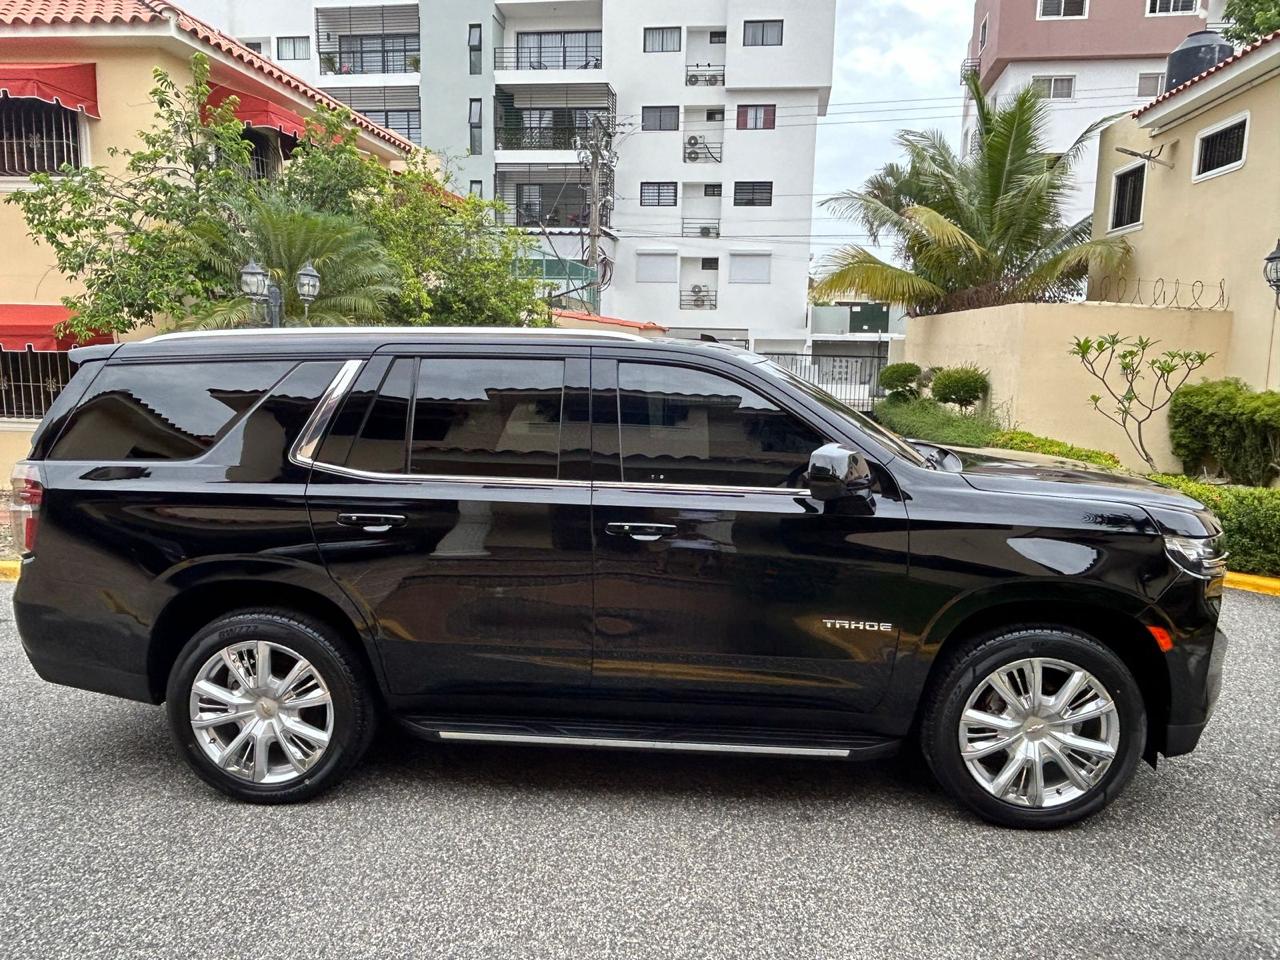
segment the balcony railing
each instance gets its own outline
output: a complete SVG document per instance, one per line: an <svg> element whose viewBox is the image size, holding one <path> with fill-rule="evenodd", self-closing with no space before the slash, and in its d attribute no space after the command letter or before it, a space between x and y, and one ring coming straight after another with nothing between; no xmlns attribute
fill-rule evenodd
<svg viewBox="0 0 1280 960"><path fill-rule="evenodd" d="M699 135L690 135L684 142L682 149L685 162L694 163L711 162L720 163L723 159L723 142Z"/></svg>
<svg viewBox="0 0 1280 960"><path fill-rule="evenodd" d="M720 237L720 222L719 218L711 219L704 219L684 218L682 222L682 235L686 237L714 239Z"/></svg>
<svg viewBox="0 0 1280 960"><path fill-rule="evenodd" d="M981 70L981 58L968 58L962 61L960 76L960 80L961 84L966 84L971 76L976 76L980 74Z"/></svg>
<svg viewBox="0 0 1280 960"><path fill-rule="evenodd" d="M691 86L722 86L725 82L725 66L712 64L691 64L686 66L686 85Z"/></svg>
<svg viewBox="0 0 1280 960"><path fill-rule="evenodd" d="M578 127L537 127L499 126L495 129L495 142L497 150L575 150L580 139L584 137L589 131Z"/></svg>
<svg viewBox="0 0 1280 960"><path fill-rule="evenodd" d="M505 226L586 229L590 223L590 206L584 197L581 201L575 201L551 203L540 203L527 201L510 205L500 216L501 223Z"/></svg>
<svg viewBox="0 0 1280 960"><path fill-rule="evenodd" d="M602 46L589 45L534 49L511 47L494 48L495 70L599 70L603 67Z"/></svg>
<svg viewBox="0 0 1280 960"><path fill-rule="evenodd" d="M357 36L338 38L342 49L320 53L321 75L353 75L410 73L420 71L419 39L415 37L378 37Z"/></svg>
<svg viewBox="0 0 1280 960"><path fill-rule="evenodd" d="M680 310L717 310L717 290L701 285L695 285L690 288L680 290Z"/></svg>

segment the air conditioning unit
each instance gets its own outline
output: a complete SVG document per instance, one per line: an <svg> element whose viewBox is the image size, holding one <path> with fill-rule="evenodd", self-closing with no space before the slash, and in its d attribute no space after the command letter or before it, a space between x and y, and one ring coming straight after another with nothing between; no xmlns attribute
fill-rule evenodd
<svg viewBox="0 0 1280 960"><path fill-rule="evenodd" d="M705 307L706 303L706 299L702 296L696 296L692 301L694 308L701 308Z"/></svg>
<svg viewBox="0 0 1280 960"><path fill-rule="evenodd" d="M709 225L700 226L700 236L704 238L712 238L715 234L715 228Z"/></svg>
<svg viewBox="0 0 1280 960"><path fill-rule="evenodd" d="M700 76L696 74L689 74L687 77L687 85L694 86L699 84L701 80Z"/></svg>
<svg viewBox="0 0 1280 960"><path fill-rule="evenodd" d="M691 162L698 162L701 158L701 154L696 150L689 150L686 154L686 161Z"/></svg>
<svg viewBox="0 0 1280 960"><path fill-rule="evenodd" d="M718 74L712 74L707 75L706 80L707 84L713 86L720 85L721 79Z"/></svg>
<svg viewBox="0 0 1280 960"><path fill-rule="evenodd" d="M687 145L691 148L701 146L704 142L704 138L696 135L691 135L687 140Z"/></svg>
<svg viewBox="0 0 1280 960"><path fill-rule="evenodd" d="M706 291L706 287L700 284L696 284L691 287L691 293L696 297L701 297Z"/></svg>

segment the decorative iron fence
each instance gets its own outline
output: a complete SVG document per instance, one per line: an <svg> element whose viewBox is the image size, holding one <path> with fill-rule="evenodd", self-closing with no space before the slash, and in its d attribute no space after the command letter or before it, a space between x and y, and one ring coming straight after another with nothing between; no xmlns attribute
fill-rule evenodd
<svg viewBox="0 0 1280 960"><path fill-rule="evenodd" d="M43 418L54 400L69 381L73 372L68 353L64 351L37 351L29 349L20 351L0 350L0 417L6 418L38 420Z"/></svg>
<svg viewBox="0 0 1280 960"><path fill-rule="evenodd" d="M809 354L771 354L765 355L782 367L809 381L855 409L868 412L875 402L886 394L878 386L880 373L888 363L887 357L859 356L817 356Z"/></svg>

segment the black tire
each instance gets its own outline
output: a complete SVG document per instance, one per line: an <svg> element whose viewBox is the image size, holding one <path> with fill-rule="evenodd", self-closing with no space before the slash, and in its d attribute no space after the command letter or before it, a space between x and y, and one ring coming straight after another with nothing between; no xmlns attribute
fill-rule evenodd
<svg viewBox="0 0 1280 960"><path fill-rule="evenodd" d="M1087 634L1054 626L1017 625L980 636L950 657L926 696L920 730L921 749L935 776L947 792L987 821L1014 828L1051 829L1078 822L1100 811L1122 791L1134 771L1146 745L1147 717L1142 694L1131 672L1117 655ZM1084 669L1105 686L1115 705L1119 724L1119 742L1109 768L1094 786L1078 798L1058 806L1032 807L996 798L975 780L961 755L959 739L960 720L966 704L978 685L1000 666L1033 657L1060 659Z"/></svg>
<svg viewBox="0 0 1280 960"><path fill-rule="evenodd" d="M171 733L184 758L202 780L235 799L264 804L294 803L307 800L338 783L352 769L366 751L374 733L377 713L370 678L362 660L329 625L306 616L283 609L259 608L233 612L206 625L188 642L171 671L167 686L167 712ZM191 722L190 707L191 687L203 665L226 646L253 640L266 640L296 651L316 669L329 691L332 708L332 731L328 743L314 765L296 778L282 783L253 783L221 768L201 748Z"/></svg>

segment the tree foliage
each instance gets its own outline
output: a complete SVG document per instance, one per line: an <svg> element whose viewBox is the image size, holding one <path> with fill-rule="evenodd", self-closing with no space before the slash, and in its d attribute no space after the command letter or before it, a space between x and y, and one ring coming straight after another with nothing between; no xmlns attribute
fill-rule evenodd
<svg viewBox="0 0 1280 960"><path fill-rule="evenodd" d="M1065 153L1056 156L1048 151L1048 105L1030 86L1018 92L1001 105L986 100L975 78L969 80L977 111L976 147L969 156L959 156L940 132L903 131L896 140L906 154L906 162L886 165L859 190L844 191L823 204L840 216L859 222L877 245L882 239L893 247L895 265L865 247L851 244L827 256L813 297L835 299L852 295L905 305L913 316L1018 302L1058 302L1076 297L1090 268L1113 272L1125 263L1130 250L1123 238L1091 239L1091 219L1068 225L1062 221L1062 207L1073 187L1072 171L1101 122L1088 128Z"/></svg>
<svg viewBox="0 0 1280 960"><path fill-rule="evenodd" d="M940 402L952 404L966 410L987 396L990 390L989 378L986 372L973 365L962 365L957 367L945 368L936 372L930 384L930 392L934 399Z"/></svg>
<svg viewBox="0 0 1280 960"><path fill-rule="evenodd" d="M1227 0L1224 13L1224 18L1231 23L1223 32L1225 37L1232 42L1243 45L1252 43L1264 36L1280 30L1280 0Z"/></svg>
<svg viewBox="0 0 1280 960"><path fill-rule="evenodd" d="M307 313L295 294L294 274L309 259L321 273L321 294L308 313L312 323L535 324L548 322L539 282L522 276L533 242L519 231L497 225L497 204L453 196L432 169L426 153L411 159L406 172L394 174L359 151L349 112L319 107L279 177L254 178L251 151L232 98L211 107L208 60L196 54L190 83L182 87L161 69L154 72L154 121L138 134L139 147L110 151L116 168L86 167L33 176L33 189L17 192L8 199L21 207L31 236L53 250L58 270L83 288L63 301L74 314L67 325L72 333L125 332L147 322L166 321L182 326L235 326L265 322L239 292L239 269L252 256L269 271L285 295L284 321L299 324Z"/></svg>

